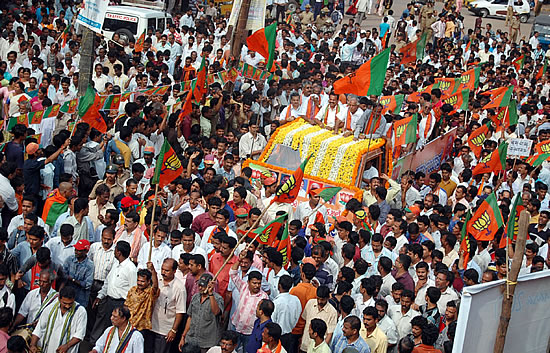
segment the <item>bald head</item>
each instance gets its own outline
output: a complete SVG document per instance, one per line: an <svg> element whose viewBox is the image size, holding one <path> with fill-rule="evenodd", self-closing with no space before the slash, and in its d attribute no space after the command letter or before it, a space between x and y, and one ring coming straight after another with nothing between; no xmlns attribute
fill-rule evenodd
<svg viewBox="0 0 550 353"><path fill-rule="evenodd" d="M73 189L73 185L71 183L67 182L61 182L59 185L59 190L60 194L66 198L69 196Z"/></svg>

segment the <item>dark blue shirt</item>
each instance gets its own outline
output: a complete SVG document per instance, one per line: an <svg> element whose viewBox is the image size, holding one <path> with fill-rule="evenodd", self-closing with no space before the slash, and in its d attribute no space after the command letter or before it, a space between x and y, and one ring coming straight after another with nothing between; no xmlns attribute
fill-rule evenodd
<svg viewBox="0 0 550 353"><path fill-rule="evenodd" d="M17 168L21 169L23 168L24 160L24 148L22 144L14 143L16 142L11 141L6 144L5 154L6 156L6 160L11 162L15 162Z"/></svg>
<svg viewBox="0 0 550 353"><path fill-rule="evenodd" d="M44 166L44 160L38 161L35 159L27 159L24 163L23 169L23 173L25 189L25 195L31 195L29 196L39 197L40 187L40 171Z"/></svg>
<svg viewBox="0 0 550 353"><path fill-rule="evenodd" d="M247 353L256 353L258 349L260 349L262 345L262 333L266 324L272 322L270 318L262 324L259 319L255 320L253 329L245 349Z"/></svg>

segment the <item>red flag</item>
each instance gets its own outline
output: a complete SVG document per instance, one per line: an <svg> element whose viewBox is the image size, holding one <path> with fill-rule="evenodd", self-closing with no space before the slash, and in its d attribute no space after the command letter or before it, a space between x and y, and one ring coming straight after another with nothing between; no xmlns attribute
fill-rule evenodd
<svg viewBox="0 0 550 353"><path fill-rule="evenodd" d="M495 194L492 192L480 206L467 224L468 233L472 234L477 241L492 241L498 229L504 225L501 212L498 206Z"/></svg>
<svg viewBox="0 0 550 353"><path fill-rule="evenodd" d="M535 151L537 154L541 154L550 153L550 140L546 140L539 143L535 145Z"/></svg>
<svg viewBox="0 0 550 353"><path fill-rule="evenodd" d="M180 176L183 170L181 163L175 152L170 145L167 139L165 139L160 152L157 158L154 175L151 180L151 184L158 184L161 189Z"/></svg>
<svg viewBox="0 0 550 353"><path fill-rule="evenodd" d="M283 183L278 189L271 203L277 202L282 203L291 203L295 200L298 195L302 182L306 166L312 155L310 154L301 164L290 177L290 178Z"/></svg>

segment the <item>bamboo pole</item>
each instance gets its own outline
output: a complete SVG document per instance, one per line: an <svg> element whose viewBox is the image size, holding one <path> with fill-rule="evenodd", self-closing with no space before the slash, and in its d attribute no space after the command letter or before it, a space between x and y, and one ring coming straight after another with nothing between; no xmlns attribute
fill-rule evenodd
<svg viewBox="0 0 550 353"><path fill-rule="evenodd" d="M240 244L247 238L249 233L254 229L266 213L273 203L270 203L262 212L260 216L258 218L242 237L239 239L236 245L233 249L230 256L226 259L220 268L216 273L213 279L214 282L216 280L223 269L227 264L233 256L233 254ZM255 238L253 238L253 241L257 239L257 237L261 234L257 234Z"/></svg>
<svg viewBox="0 0 550 353"><path fill-rule="evenodd" d="M148 258L148 262L150 262L151 261L153 244L154 244L154 237L153 230L155 213L157 200L159 184L157 183L155 187L155 192L153 208L152 213L149 238L150 244Z"/></svg>
<svg viewBox="0 0 550 353"><path fill-rule="evenodd" d="M510 295L503 296L500 319L493 351L495 353L503 353L507 332L510 320L514 294L516 288L518 275L521 267L524 252L525 248L530 216L528 212L525 210L521 212L519 219L519 227L515 250L509 278L506 281L506 286L509 286Z"/></svg>

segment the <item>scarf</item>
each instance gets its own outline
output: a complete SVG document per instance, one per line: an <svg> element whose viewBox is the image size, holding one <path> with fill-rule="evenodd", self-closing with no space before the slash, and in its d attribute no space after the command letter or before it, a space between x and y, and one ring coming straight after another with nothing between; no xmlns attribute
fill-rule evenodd
<svg viewBox="0 0 550 353"><path fill-rule="evenodd" d="M310 97L308 101L306 113L306 118L311 119L312 119L315 117L319 110L317 106L315 106L315 104L314 100Z"/></svg>
<svg viewBox="0 0 550 353"><path fill-rule="evenodd" d="M221 231L225 231L227 235L228 233L229 235L229 226L226 226L225 229L221 229L217 226L216 226L211 233L208 240L208 243L211 243L212 236L217 233Z"/></svg>
<svg viewBox="0 0 550 353"><path fill-rule="evenodd" d="M275 350L276 351L272 351L267 344L263 344L263 346L256 352L261 353L280 353L282 349L281 346L281 342L279 339L279 341Z"/></svg>
<svg viewBox="0 0 550 353"><path fill-rule="evenodd" d="M131 338L132 334L137 330L131 326L129 322L126 327L115 351L115 353L123 353L127 347ZM115 327L113 326L110 330L107 337L107 342L103 350L103 353L108 353L113 338L115 334Z"/></svg>
<svg viewBox="0 0 550 353"><path fill-rule="evenodd" d="M134 233L131 245L131 248L130 259L137 259L139 253L141 236L142 234L142 230L139 226L131 233ZM115 243L116 243L122 235L126 228L122 227L121 226L117 232L114 242Z"/></svg>
<svg viewBox="0 0 550 353"><path fill-rule="evenodd" d="M351 119L352 115L350 110L348 107L347 115L346 119L345 126L344 130L347 130L352 131L351 123Z"/></svg>
<svg viewBox="0 0 550 353"><path fill-rule="evenodd" d="M33 321L37 321L45 308L51 304L57 297L58 299L58 294L56 291L52 291L43 301Z"/></svg>
<svg viewBox="0 0 550 353"><path fill-rule="evenodd" d="M323 119L323 123L326 125L328 120L328 116L330 108L330 105L327 105L327 106L324 113ZM335 119L336 122L337 118L337 114L339 113L340 109L340 107L338 103L336 106Z"/></svg>
<svg viewBox="0 0 550 353"><path fill-rule="evenodd" d="M81 306L74 302L67 314L62 329L61 336L57 346L60 346L66 343L70 340L71 332L71 324L74 317L75 311ZM52 334L59 310L59 301L57 301L50 312L48 318L45 335L43 336L46 338L42 346L42 351L46 353L49 343Z"/></svg>

